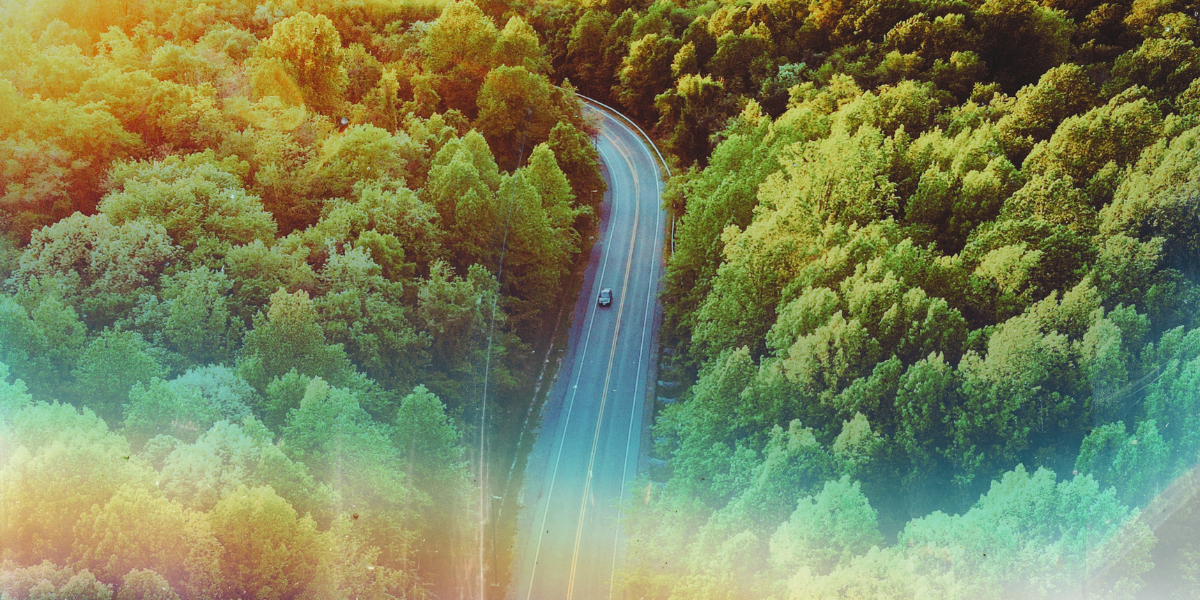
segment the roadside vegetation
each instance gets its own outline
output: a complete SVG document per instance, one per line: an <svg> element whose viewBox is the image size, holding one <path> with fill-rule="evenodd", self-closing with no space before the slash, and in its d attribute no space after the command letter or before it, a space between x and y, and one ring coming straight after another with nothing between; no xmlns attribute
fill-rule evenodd
<svg viewBox="0 0 1200 600"><path fill-rule="evenodd" d="M0 13L0 588L5 598L402 598L455 594L472 565L475 482L468 467L487 364L491 406L503 416L535 375L535 359L600 203L603 184L575 89L618 107L651 131L677 167L663 200L678 220L664 284L663 376L685 384L668 392L653 426L654 465L626 510L630 547L619 585L630 598L924 598L1191 597L1200 593L1194 470L1200 447L1200 5L1182 0L880 0L481 2L7 1Z"/></svg>
<svg viewBox="0 0 1200 600"><path fill-rule="evenodd" d="M485 376L490 429L526 405L524 393L538 373L530 351L552 334L541 323L555 320L584 231L592 231L603 186L589 128L572 90L553 85L538 34L518 15L497 20L472 3L408 3L7 2L0 13L0 567L3 598L257 598L414 598L451 595L477 561L477 450Z"/></svg>
<svg viewBox="0 0 1200 600"><path fill-rule="evenodd" d="M1195 3L1028 0L838 2L787 0L634 4L616 0L546 7L537 12L556 71L587 94L610 100L652 129L681 167L663 200L680 219L663 291L665 375L689 383L677 401L670 389L654 426L656 462L648 495L634 499L625 590L639 598L1041 598L1086 593L1115 597L1192 597L1200 563L1195 562L1193 500L1155 535L1140 511L1174 480L1187 485L1200 453L1200 332L1195 311L1200 302L1200 53Z"/></svg>

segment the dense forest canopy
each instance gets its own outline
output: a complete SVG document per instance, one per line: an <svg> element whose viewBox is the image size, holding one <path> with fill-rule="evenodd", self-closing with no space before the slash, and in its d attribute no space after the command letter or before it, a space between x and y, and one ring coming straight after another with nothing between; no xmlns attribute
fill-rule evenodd
<svg viewBox="0 0 1200 600"><path fill-rule="evenodd" d="M1069 2L1023 0L851 2L760 0L643 4L604 1L541 11L554 67L584 91L614 101L654 130L686 171L672 179L664 201L680 219L665 282L665 370L692 382L677 402L667 397L654 426L657 492L637 503L623 587L635 598L1054 598L1087 590L1115 598L1195 595L1194 518L1182 517L1154 535L1138 512L1181 473L1187 482L1200 456L1200 333L1194 307L1200 303L1200 93L1199 6L1187 1Z"/></svg>
<svg viewBox="0 0 1200 600"><path fill-rule="evenodd" d="M413 598L452 590L470 559L476 516L465 442L479 435L481 402L491 402L502 418L532 374L531 348L547 335L604 188L589 127L572 89L551 83L549 62L535 30L517 14L487 14L474 3L89 2L6 2L0 15L0 543L0 591L5 599L63 598Z"/></svg>
<svg viewBox="0 0 1200 600"><path fill-rule="evenodd" d="M419 597L454 570L446 555L471 534L459 520L473 491L462 443L481 393L479 371L486 362L500 410L530 375L529 350L543 336L600 205L599 161L573 90L610 102L647 127L679 167L663 199L678 220L664 282L663 373L687 384L659 401L646 497L633 501L623 591L631 598L1050 598L1085 592L1116 598L1191 597L1197 593L1196 498L1165 506L1168 486L1192 486L1200 439L1200 5L1186 0L874 0L411 2L7 1L0 16L0 507L0 589L6 597L211 598Z"/></svg>
<svg viewBox="0 0 1200 600"><path fill-rule="evenodd" d="M1197 4L1183 1L1067 2L1025 0L836 2L785 0L638 4L614 0L537 10L556 69L582 90L617 103L654 131L686 171L673 178L663 201L680 218L665 281L664 370L691 383L677 400L666 388L654 428L657 492L637 501L624 587L635 598L1009 597L1190 597L1196 593L1195 517L1182 516L1155 534L1139 514L1157 494L1200 462L1200 330L1194 310L1200 302L1200 58ZM1170 510L1193 515L1194 499Z"/></svg>

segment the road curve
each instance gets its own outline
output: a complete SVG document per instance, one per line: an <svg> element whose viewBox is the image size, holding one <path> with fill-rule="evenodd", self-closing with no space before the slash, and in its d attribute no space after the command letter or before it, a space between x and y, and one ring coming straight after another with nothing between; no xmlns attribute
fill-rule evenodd
<svg viewBox="0 0 1200 600"><path fill-rule="evenodd" d="M630 486L637 473L646 403L654 382L649 380L654 359L654 343L665 215L661 207L662 178L652 150L624 119L589 105L585 110L600 116L600 133L596 142L607 187L599 231L574 310L566 354L547 399L539 433L527 464L522 493L512 587L508 591L507 600L587 600L611 598L613 591L613 574L623 558L620 501L634 493ZM610 308L597 307L596 298L602 288L612 288L615 297Z"/></svg>

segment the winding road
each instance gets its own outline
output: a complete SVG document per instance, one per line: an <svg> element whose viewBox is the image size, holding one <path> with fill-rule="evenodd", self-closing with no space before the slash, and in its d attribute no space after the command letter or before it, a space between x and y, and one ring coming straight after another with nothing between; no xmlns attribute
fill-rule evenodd
<svg viewBox="0 0 1200 600"><path fill-rule="evenodd" d="M655 341L659 313L657 301L666 215L661 207L662 180L654 152L627 121L609 111L589 104L586 110L600 115L600 133L596 142L608 187L602 211L598 242L594 246L572 319L567 351L547 399L540 430L527 464L522 492L512 587L508 591L508 600L584 600L612 598L614 591L613 575L623 559L620 501L632 497L641 452L647 400L651 397ZM612 288L614 297L611 307L598 307L595 300L602 288Z"/></svg>

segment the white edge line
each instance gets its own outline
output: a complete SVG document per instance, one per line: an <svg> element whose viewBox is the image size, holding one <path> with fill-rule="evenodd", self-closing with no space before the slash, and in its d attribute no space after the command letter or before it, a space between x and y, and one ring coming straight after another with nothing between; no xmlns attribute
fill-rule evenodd
<svg viewBox="0 0 1200 600"><path fill-rule="evenodd" d="M629 446L637 411L631 410L626 445L626 454L624 458L616 526L614 530L614 544L609 576L610 584L608 598L612 598L615 582L615 565L619 547L619 541L623 511L620 504L625 498L626 485L628 478ZM645 347L647 332L653 321L653 314L657 303L653 299L658 281L657 275L659 261L652 261L650 281L648 285L646 311L643 315L644 322L641 341L638 347ZM656 177L655 181L659 203L656 207L656 225L652 252L660 252L661 220L663 212L661 205L661 177ZM644 381L643 359L648 355L644 352L640 352L637 373L638 382ZM645 395L642 384L638 383L635 387L635 393L639 395L644 409ZM646 144L642 143L642 147L653 163L653 156L650 156Z"/></svg>
<svg viewBox="0 0 1200 600"><path fill-rule="evenodd" d="M533 565L530 574L529 589L525 600L531 600L536 575L536 571L542 545L554 487L561 460L570 418L577 393L577 385L595 321L596 309L595 305L589 305L588 314L590 315L587 334L577 363L581 368L574 372L576 385L570 388L571 394L567 407L567 411L563 421L563 438L559 445L554 468L546 495L546 509L543 513L542 523L538 530L538 540L535 550ZM611 240L614 231L611 227L607 233L602 264L596 280L602 282L612 246ZM610 216L610 220L615 217L616 202L616 194L613 190L613 212ZM603 150L597 145L598 152L603 155Z"/></svg>
<svg viewBox="0 0 1200 600"><path fill-rule="evenodd" d="M619 116L633 126L642 135L658 156L660 162L668 177L672 176L670 169L654 141L638 124L616 109L590 97L580 94L576 90L575 95L601 107ZM661 190L660 192L660 202L661 200ZM652 162L654 157L651 157Z"/></svg>

